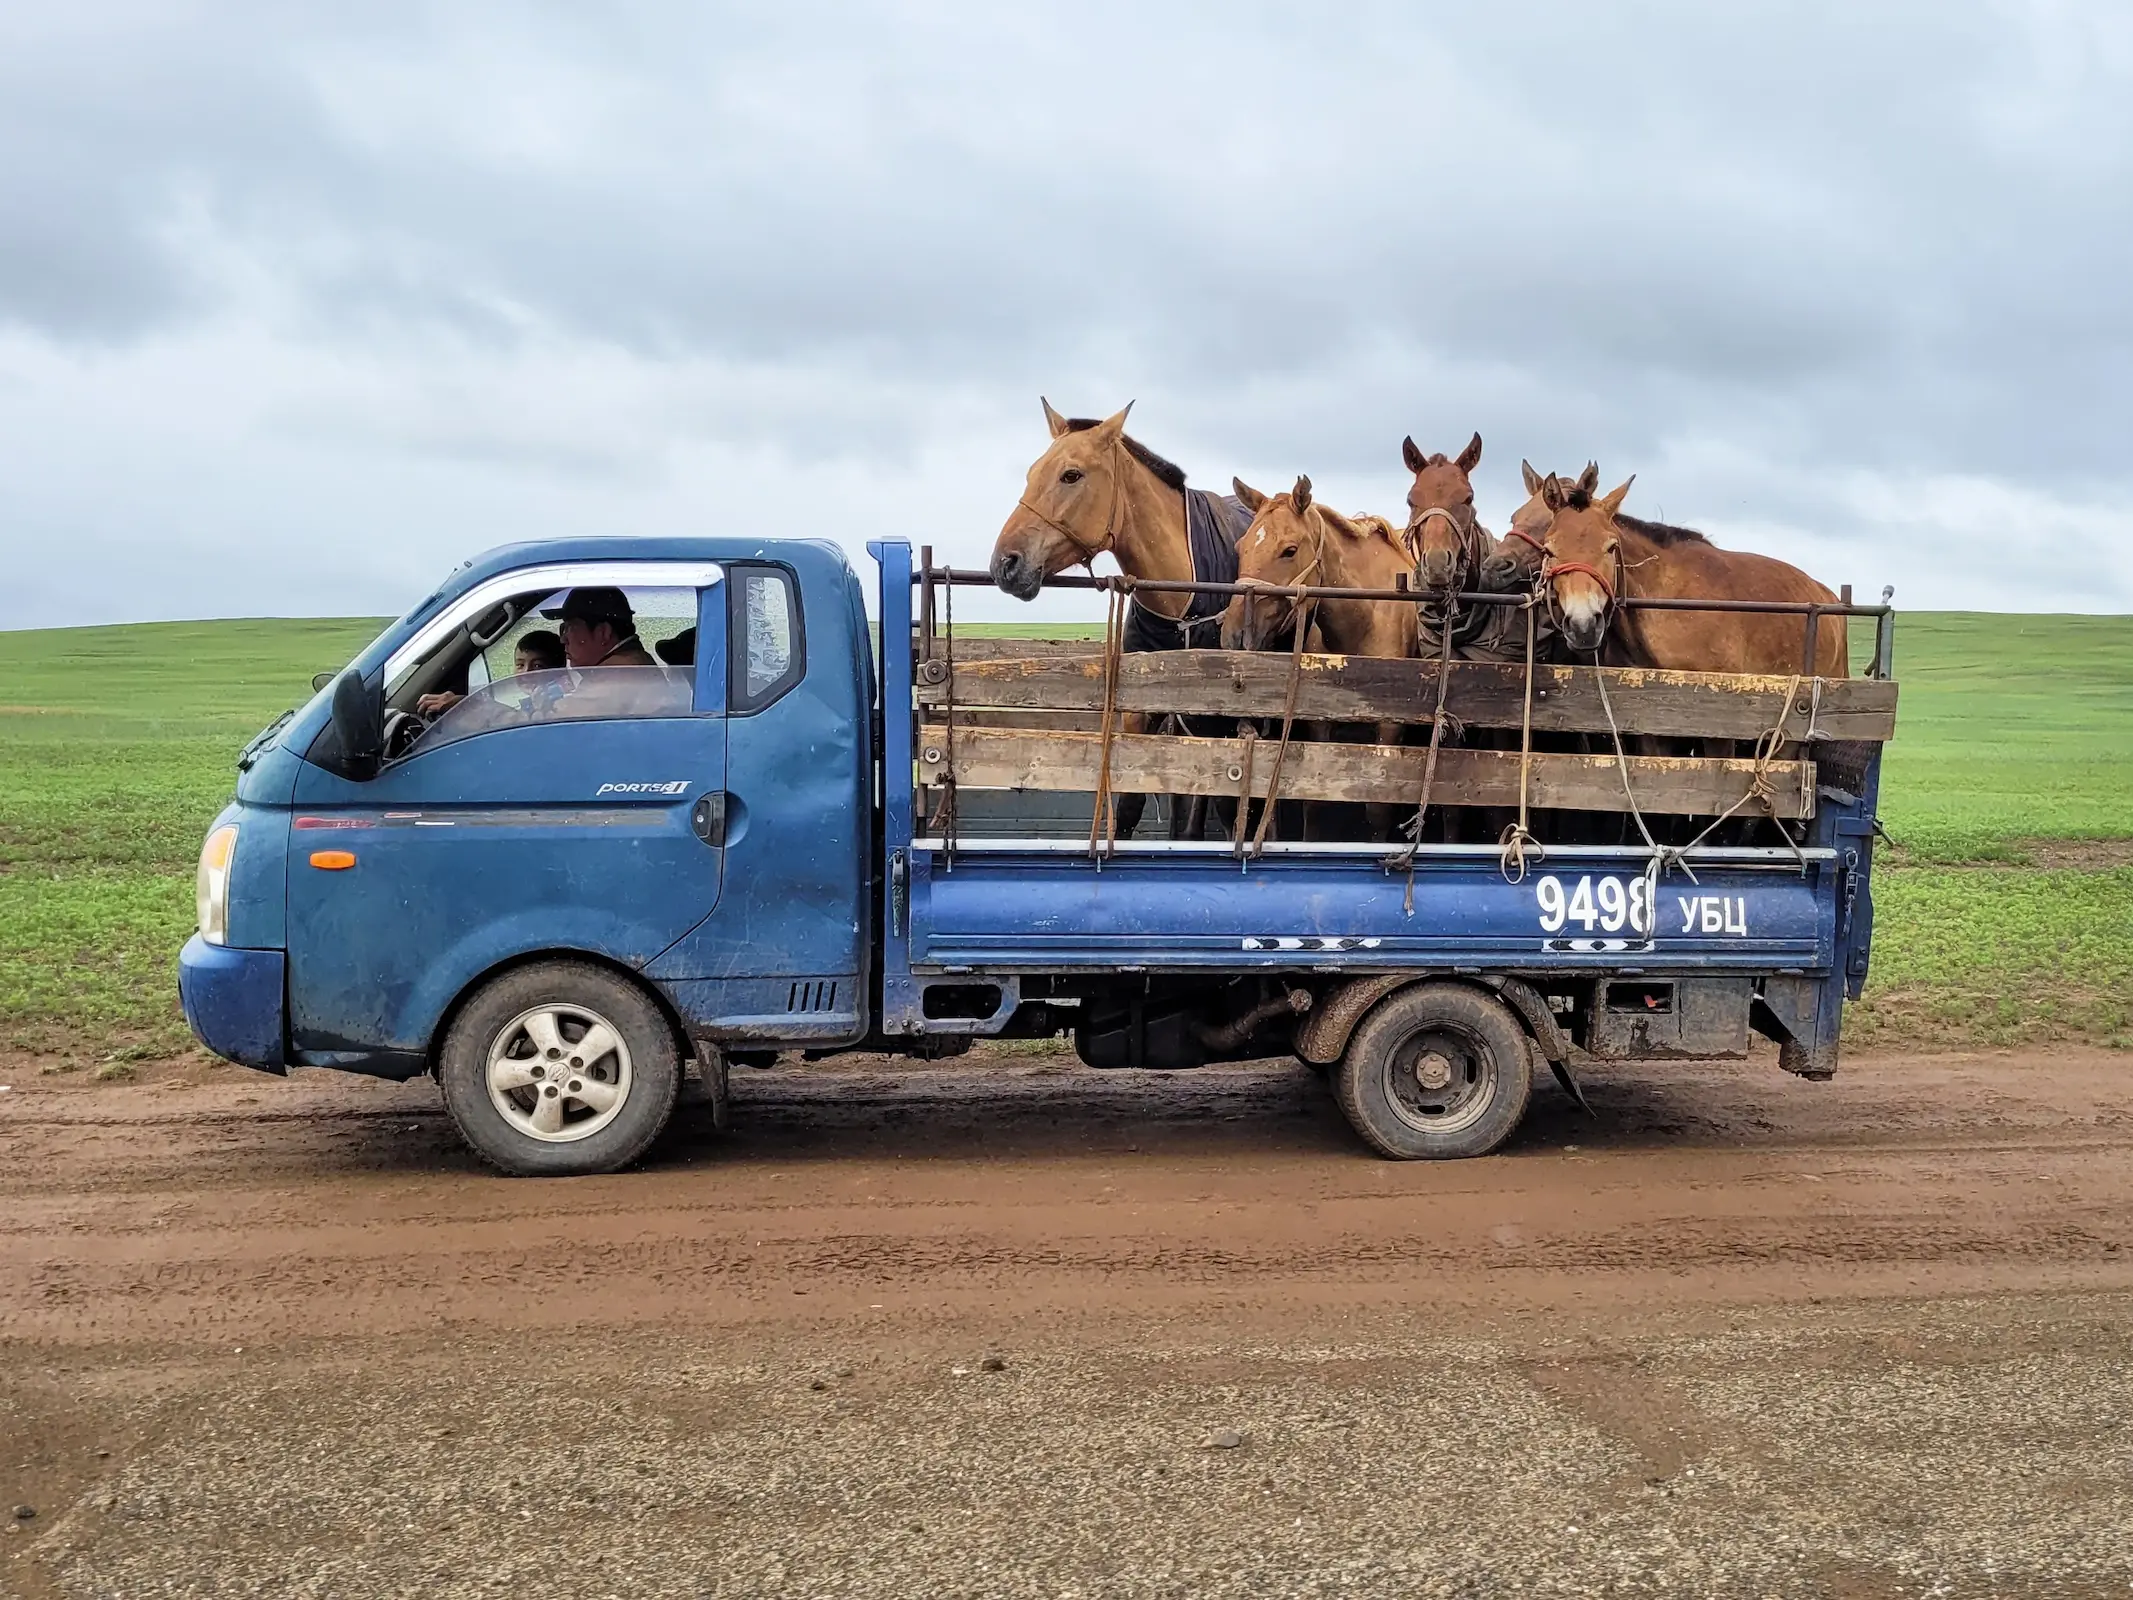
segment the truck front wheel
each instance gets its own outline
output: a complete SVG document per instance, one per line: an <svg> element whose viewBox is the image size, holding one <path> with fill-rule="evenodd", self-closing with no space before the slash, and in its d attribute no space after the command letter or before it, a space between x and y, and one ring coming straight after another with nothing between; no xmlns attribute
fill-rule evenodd
<svg viewBox="0 0 2133 1600"><path fill-rule="evenodd" d="M616 1171L640 1157L664 1129L676 1104L682 1069L672 1033L655 1004L634 984L606 969L582 961L547 961L508 972L478 991L455 1019L439 1057L438 1076L447 1108L465 1139L486 1160L509 1175L570 1176Z"/></svg>
<svg viewBox="0 0 2133 1600"><path fill-rule="evenodd" d="M1341 1108L1357 1132L1382 1155L1397 1159L1443 1159L1484 1155L1498 1146L1521 1121L1531 1093L1531 1052L1519 1022L1501 1001L1463 984L1425 983L1397 991L1373 1008L1356 1028L1333 1080Z"/></svg>

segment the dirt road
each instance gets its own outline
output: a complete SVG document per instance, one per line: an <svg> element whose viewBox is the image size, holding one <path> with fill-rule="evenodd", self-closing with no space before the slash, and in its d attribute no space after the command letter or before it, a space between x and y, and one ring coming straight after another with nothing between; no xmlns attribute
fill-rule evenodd
<svg viewBox="0 0 2133 1600"><path fill-rule="evenodd" d="M691 1107L647 1171L554 1185L491 1179L459 1149L431 1086L194 1070L158 1083L96 1088L14 1074L0 1101L0 1505L33 1509L0 1534L0 1592L19 1594L1586 1594L2125 1594L2133 1584L2133 1062L2116 1053L2057 1052L1858 1061L1833 1085L1799 1084L1773 1066L1629 1068L1590 1084L1595 1121L1549 1087L1507 1152L1481 1163L1397 1166L1364 1154L1315 1078L1287 1064L1163 1075L1092 1074L1053 1060L789 1069L741 1077L732 1134Z"/></svg>

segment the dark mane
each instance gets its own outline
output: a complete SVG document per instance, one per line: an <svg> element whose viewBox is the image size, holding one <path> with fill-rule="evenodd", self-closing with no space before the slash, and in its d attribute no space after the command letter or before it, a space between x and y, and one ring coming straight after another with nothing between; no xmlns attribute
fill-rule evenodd
<svg viewBox="0 0 2133 1600"><path fill-rule="evenodd" d="M1186 474L1180 467L1153 452L1128 434L1121 437L1129 453L1169 488L1181 491L1186 487ZM1067 427L1070 432L1086 431L1097 426L1102 419L1076 418L1068 420Z"/></svg>
<svg viewBox="0 0 2133 1600"><path fill-rule="evenodd" d="M1615 522L1661 546L1672 546L1687 543L1709 543L1706 535L1694 529L1652 521L1617 513Z"/></svg>

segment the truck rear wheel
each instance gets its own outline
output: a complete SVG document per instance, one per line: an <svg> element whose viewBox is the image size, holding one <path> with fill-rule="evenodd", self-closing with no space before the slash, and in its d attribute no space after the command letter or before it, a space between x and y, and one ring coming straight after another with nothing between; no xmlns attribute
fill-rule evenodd
<svg viewBox="0 0 2133 1600"><path fill-rule="evenodd" d="M1434 983L1399 990L1375 1006L1358 1026L1338 1066L1333 1082L1341 1108L1356 1131L1380 1154L1396 1159L1445 1159L1484 1155L1498 1146L1521 1121L1531 1093L1531 1052L1521 1024L1502 1002L1465 985Z"/></svg>
<svg viewBox="0 0 2133 1600"><path fill-rule="evenodd" d="M509 972L480 990L458 1014L440 1054L438 1074L446 1106L463 1136L486 1161L512 1176L569 1176L615 1171L641 1157L665 1127L676 1103L683 1070L672 1033L656 1006L635 984L603 968L584 962L550 960Z"/></svg>

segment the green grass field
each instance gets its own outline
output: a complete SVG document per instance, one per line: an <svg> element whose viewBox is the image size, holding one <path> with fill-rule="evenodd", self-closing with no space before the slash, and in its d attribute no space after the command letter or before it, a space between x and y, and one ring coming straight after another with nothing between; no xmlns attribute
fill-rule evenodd
<svg viewBox="0 0 2133 1600"><path fill-rule="evenodd" d="M1886 760L1882 813L1900 848L1876 876L1879 908L1873 986L1847 1027L1853 1041L1953 1045L2061 1037L2124 1045L2133 990L2133 618L1933 614L1902 617L1898 629L1899 735ZM66 1067L172 1053L189 1040L174 1001L174 952L192 926L192 867L202 832L231 789L234 756L248 735L307 694L311 673L340 666L381 624L374 620L246 621L0 633L0 1040Z"/></svg>

